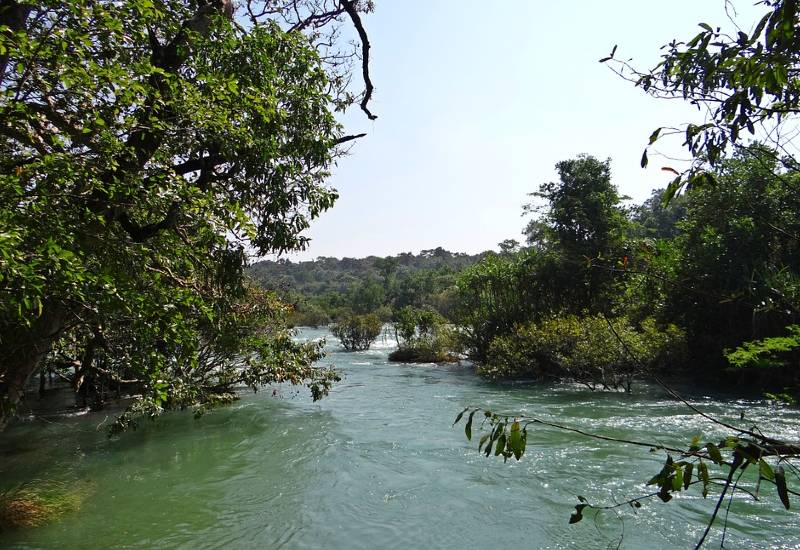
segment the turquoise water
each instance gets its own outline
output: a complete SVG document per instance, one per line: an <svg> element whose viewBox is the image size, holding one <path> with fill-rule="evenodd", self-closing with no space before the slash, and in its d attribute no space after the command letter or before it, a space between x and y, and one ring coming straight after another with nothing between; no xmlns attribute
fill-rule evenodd
<svg viewBox="0 0 800 550"><path fill-rule="evenodd" d="M404 365L387 363L391 342L382 340L371 351L351 354L337 352L334 339L322 330L305 330L302 338L328 337L330 354L324 362L334 364L345 376L329 397L317 403L289 388L246 395L241 401L195 420L190 413L171 413L135 432L108 439L106 413L15 424L0 437L0 488L33 478L61 479L87 494L80 512L47 526L0 535L0 546L14 548L331 548L340 549L407 548L615 548L621 539L621 548L692 548L715 502L693 490L667 504L648 499L636 514L629 508L587 516L580 524L567 525L578 494L605 505L649 492L642 484L658 471L665 457L642 448L601 442L547 428L537 428L529 434L527 452L521 462L485 458L465 439L462 427L451 428L454 417L465 406L485 406L502 411L516 411L618 437L685 445L696 433L709 440L721 435L680 405L668 400L653 388L641 387L631 395L593 393L572 385L492 385L481 380L466 366ZM738 497L729 512L726 548L800 548L800 515L782 508L772 487L762 487L762 501ZM729 401L695 395L692 401L710 412L738 420L741 410L749 421L788 439L800 440L800 413L755 401ZM719 548L721 529L715 529L708 548ZM790 472L789 488L800 484Z"/></svg>

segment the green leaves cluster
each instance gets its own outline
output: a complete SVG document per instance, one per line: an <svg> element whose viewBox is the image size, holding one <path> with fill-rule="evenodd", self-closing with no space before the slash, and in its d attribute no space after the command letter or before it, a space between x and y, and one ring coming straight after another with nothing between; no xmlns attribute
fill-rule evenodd
<svg viewBox="0 0 800 550"><path fill-rule="evenodd" d="M405 362L446 362L454 360L453 352L457 346L455 333L453 328L445 318L431 308L418 309L411 306L404 306L395 315L395 319L392 323L399 348L389 355L389 360Z"/></svg>
<svg viewBox="0 0 800 550"><path fill-rule="evenodd" d="M699 24L701 31L686 41L674 40L665 46L661 62L650 71L639 72L623 61L612 60L613 55L602 61L616 63L617 71L633 81L646 92L657 98L680 98L707 109L711 116L702 124L687 124L683 130L659 128L651 135L648 147L666 135L679 134L684 138L684 145L696 161L685 174L680 174L667 189L666 200L670 199L682 188L700 187L714 182L714 172L707 169L723 163L731 149L742 147L747 135L757 136L761 128L780 136L775 144L786 166L797 167L797 159L785 147L791 133L780 131L781 127L793 125L798 106L798 81L794 76L800 62L800 41L797 32L799 10L796 0L767 0L759 3L766 8L766 13L753 23L750 32L743 23L731 33L703 22ZM647 165L647 150L642 157L642 166Z"/></svg>
<svg viewBox="0 0 800 550"><path fill-rule="evenodd" d="M454 425L460 422L465 413L469 412L465 426L465 434L468 440L472 439L473 421L476 413L482 412L482 423L488 423L490 427L489 431L481 436L478 447L478 451L483 453L488 457L492 455L497 456L503 456L505 462L513 456L516 460L520 460L525 451L527 443L527 424L523 425L515 419L509 419L509 417L502 417L492 412L466 408L455 418Z"/></svg>
<svg viewBox="0 0 800 550"><path fill-rule="evenodd" d="M572 379L593 388L630 390L634 377L656 372L674 363L683 362L685 353L684 333L674 325L658 326L652 318L646 319L636 328L622 316L610 320L601 315L582 317L562 314L536 322L517 326L511 334L495 338L490 346L485 363L479 367L479 373L492 379L515 378L554 379Z"/></svg>
<svg viewBox="0 0 800 550"><path fill-rule="evenodd" d="M791 325L787 327L788 335L772 337L745 343L734 350L726 350L725 357L733 368L747 368L751 367L762 368L771 368L782 367L791 361L790 355L796 355L800 349L800 325Z"/></svg>
<svg viewBox="0 0 800 550"><path fill-rule="evenodd" d="M528 440L529 426L536 424L606 441L650 447L651 452L662 450L667 453L661 469L645 485L657 487L656 492L639 496L614 505L592 505L584 496L578 496L579 501L569 519L570 524L581 522L587 508L599 511L629 506L634 510L640 509L642 501L656 497L666 504L676 494L687 490L694 485L700 485L703 498L707 498L714 488L720 489L716 507L711 518L712 525L727 492L743 491L758 501L762 482L775 485L778 498L785 508L790 508L789 496L792 492L787 486L783 464L800 453L800 448L762 435L755 431L744 430L737 436L730 436L716 443L709 441L703 444L700 436L696 436L684 449L664 447L660 444L626 440L597 434L535 418L521 416L514 418L487 410L467 407L457 415L453 425L459 424L466 415L464 430L467 440L471 441L474 435L476 418L480 420L478 428L482 433L477 450L487 456L503 456L505 462L512 457L519 461L524 455ZM744 473L750 466L757 470L755 482L742 480Z"/></svg>
<svg viewBox="0 0 800 550"><path fill-rule="evenodd" d="M308 243L302 232L338 195L323 183L337 154L342 130L333 115L335 84L317 49L322 30L309 35L282 30L278 11L242 27L230 12L228 2L47 0L5 2L0 15L0 265L0 426L5 422L26 380L40 367L47 350L56 349L48 367L77 362L76 387L89 379L106 385L128 379L142 391L150 411L212 402L240 383L254 386L273 381L308 381L316 397L325 393L328 378L308 366L318 352L292 345L282 325L283 309L273 298L248 288L243 273L250 249L260 255L299 249ZM221 364L216 374L200 365Z"/></svg>
<svg viewBox="0 0 800 550"><path fill-rule="evenodd" d="M346 351L363 351L369 349L373 341L380 335L382 328L382 323L379 317L374 314L367 314L365 315L350 315L340 320L330 327L331 333L338 339Z"/></svg>

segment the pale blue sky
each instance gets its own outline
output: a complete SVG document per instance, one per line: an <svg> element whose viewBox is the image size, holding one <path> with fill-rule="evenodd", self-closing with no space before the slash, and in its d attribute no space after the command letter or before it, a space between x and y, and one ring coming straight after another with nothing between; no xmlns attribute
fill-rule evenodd
<svg viewBox="0 0 800 550"><path fill-rule="evenodd" d="M338 203L314 222L307 234L313 239L308 251L290 256L295 261L323 256L350 257L396 254L441 246L452 251L473 253L493 248L506 237L521 240L521 206L541 182L555 180L554 163L584 153L612 160L613 179L622 192L640 202L672 178L659 168L671 162L653 157L647 171L638 167L642 151L653 128L699 119L699 113L680 101L653 100L597 62L618 43L617 58L632 58L635 65L645 69L657 64L660 46L674 38L687 39L699 31L698 22L728 26L724 0L636 0L577 1L377 0L375 13L364 18L372 46L371 74L377 90L371 108L380 117L371 123L355 109L344 118L349 133L369 132L339 164L329 183L341 192ZM763 8L754 8L751 1L736 0L740 21L748 29ZM667 153L682 154L677 142Z"/></svg>

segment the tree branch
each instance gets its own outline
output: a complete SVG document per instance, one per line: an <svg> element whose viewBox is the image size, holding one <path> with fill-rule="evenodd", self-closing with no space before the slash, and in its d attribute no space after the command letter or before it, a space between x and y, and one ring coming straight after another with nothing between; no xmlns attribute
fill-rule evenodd
<svg viewBox="0 0 800 550"><path fill-rule="evenodd" d="M360 133L360 134L344 136L338 139L334 142L338 145L351 141L364 137L368 134L365 133Z"/></svg>
<svg viewBox="0 0 800 550"><path fill-rule="evenodd" d="M353 0L341 0L342 6L350 17L360 37L362 48L362 73L365 86L364 94L360 103L361 110L365 113L370 120L374 120L378 117L369 110L368 105L373 93L374 87L371 81L369 71L369 55L370 45L367 34L365 30Z"/></svg>

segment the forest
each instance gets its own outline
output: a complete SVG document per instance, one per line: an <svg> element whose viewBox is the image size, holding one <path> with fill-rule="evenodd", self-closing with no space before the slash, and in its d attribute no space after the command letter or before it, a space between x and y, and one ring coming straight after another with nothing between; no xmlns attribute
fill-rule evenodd
<svg viewBox="0 0 800 550"><path fill-rule="evenodd" d="M290 254L314 249L306 230L341 198L329 179L369 136L351 118L376 126L374 50L367 23L380 6L363 0L123 0L1 0L0 16L0 479L0 537L16 547L76 546L94 526L131 522L132 544L292 547L326 536L332 547L368 547L378 532L394 547L462 547L470 541L520 544L525 534L515 513L537 514L524 502L550 488L558 504L540 502L551 522L535 523L537 543L597 544L583 515L592 513L605 546L642 545L652 533L665 545L700 547L712 540L791 545L800 540L796 516L800 418L800 167L793 142L800 103L800 8L794 0L759 1L759 17L733 32L702 22L690 37L665 44L653 69L642 69L613 50L598 61L641 94L689 103L703 112L704 123L658 127L642 137L641 169L657 161L670 182L638 205L614 183L612 159L578 151L556 163L552 181L531 181L526 202L505 216L520 216L520 242L512 235L479 254L432 248L390 255L292 261ZM456 502L481 503L475 487L490 501L482 512L461 508L447 527L431 526L432 511ZM667 517L668 533L639 511L645 500L672 501ZM162 487L162 476L202 511L188 518ZM689 161L677 162L658 154L660 144L676 138ZM512 509L503 528L492 529L489 510ZM473 462L475 432L479 451L504 463ZM258 530L266 509L286 516ZM166 519L148 517L150 500ZM582 470L574 480L551 473ZM392 531L399 520L409 540ZM573 530L552 534L555 523ZM502 194L499 181L485 184Z"/></svg>
<svg viewBox="0 0 800 550"><path fill-rule="evenodd" d="M714 384L757 388L793 403L797 398L800 343L797 339L800 216L794 174L781 171L778 153L762 144L746 147L714 169L715 184L664 201L664 189L655 190L644 204L627 206L612 181L610 163L585 155L558 163L559 181L545 183L530 195L532 202L520 207L530 218L524 229L525 245L510 238L499 244L500 251L471 256L438 249L383 258L347 259L320 258L309 262L259 262L249 269L254 279L295 305L291 320L298 325L324 325L351 316L373 315L398 327L427 312L424 318L448 334L449 355L463 354L479 364L479 373L492 378L567 378L605 389L629 388L633 378L651 372L688 377Z"/></svg>

